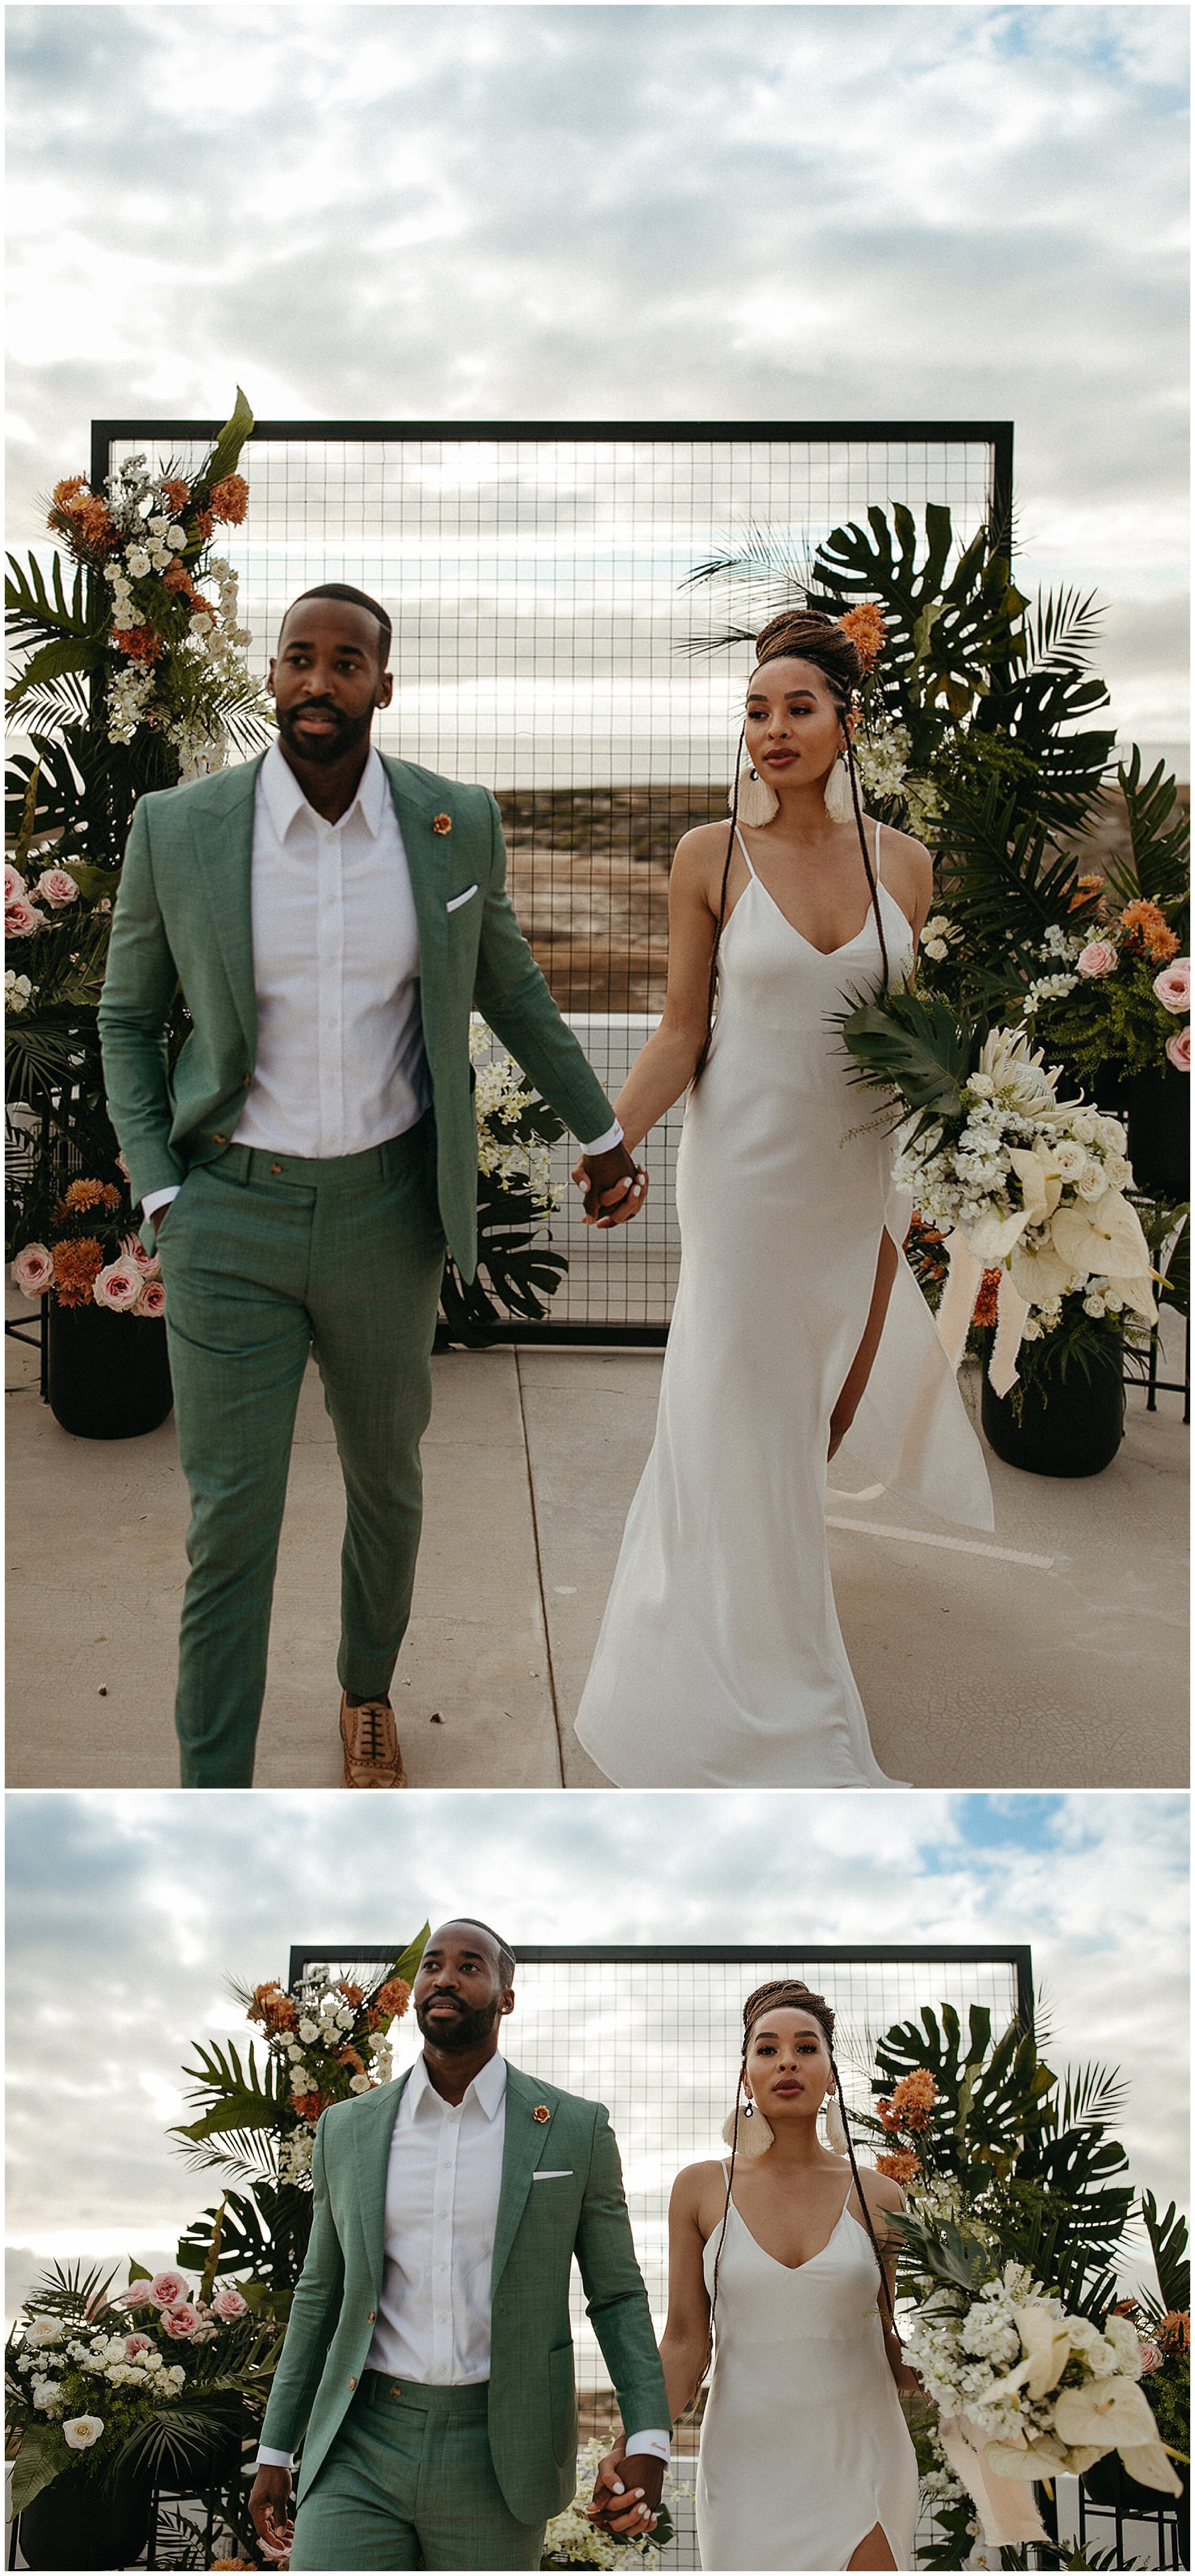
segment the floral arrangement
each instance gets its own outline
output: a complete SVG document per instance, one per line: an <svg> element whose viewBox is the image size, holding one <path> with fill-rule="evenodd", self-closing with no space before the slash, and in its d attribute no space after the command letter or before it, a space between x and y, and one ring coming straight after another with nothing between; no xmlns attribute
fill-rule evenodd
<svg viewBox="0 0 1195 2576"><path fill-rule="evenodd" d="M585 2516L601 2459L611 2447L612 2435L590 2439L577 2456L577 2491L571 2503L547 2524L541 2568L584 2566L618 2570L642 2568L649 2557L668 2546L674 2534L667 2504L661 2501L654 2530L637 2539L619 2538L597 2529Z"/></svg>
<svg viewBox="0 0 1195 2576"><path fill-rule="evenodd" d="M1103 892L1096 893L1095 918L1074 934L1052 925L1035 961L1043 970L1032 978L1021 1009L1051 1048L1061 1052L1079 1080L1092 1080L1111 1062L1123 1078L1170 1065L1179 1073L1190 1073L1191 960L1178 954L1179 940L1159 906L1140 898L1112 911ZM1089 891L1098 881L1079 879L1080 885ZM1083 935L1098 927L1098 937Z"/></svg>
<svg viewBox="0 0 1195 2576"><path fill-rule="evenodd" d="M478 1016L469 1026L478 1152L478 1257L476 1278L467 1284L449 1255L441 1295L444 1326L449 1340L484 1341L488 1328L510 1315L538 1321L568 1268L567 1256L539 1240L562 1199L550 1180L550 1147L564 1133L562 1122L533 1089Z"/></svg>
<svg viewBox="0 0 1195 2576"><path fill-rule="evenodd" d="M387 1974L366 1989L349 1980L305 1984L293 1995L272 1982L255 1987L246 2016L265 2031L268 2050L281 2078L282 2099L288 2100L291 2118L280 2145L278 2172L281 2181L297 2181L310 2172L316 2125L325 2107L387 2082L393 2072L389 2027L407 2012L411 1988L403 1977Z"/></svg>
<svg viewBox="0 0 1195 2576"><path fill-rule="evenodd" d="M1077 1301L1083 1317L1121 1331L1155 1321L1150 1253L1139 1217L1125 1193L1132 1180L1123 1123L1081 1102L1058 1099L1059 1067L1047 1067L1025 1031L1001 1026L982 1038L914 984L847 1011L840 1024L860 1082L894 1095L906 1112L898 1127L894 1179L914 1199L922 1221L941 1230L952 1267L937 1314L943 1337L959 1358L979 1295L986 1297L983 1317L998 1327L990 1373L999 1394L1014 1384L1021 1341L1035 1342L1070 1322L1064 1301Z"/></svg>
<svg viewBox="0 0 1195 2576"><path fill-rule="evenodd" d="M14 2475L13 2510L21 2510L41 2488L85 2463L95 2470L141 2453L184 2460L218 2434L239 2426L241 2401L255 2398L261 2407L273 2362L272 2333L257 2325L241 2292L229 2282L216 2289L206 2278L194 2289L178 2270L149 2275L131 2263L129 2286L113 2293L113 2278L54 2267L22 2310L5 2349L8 2426L21 2437Z"/></svg>
<svg viewBox="0 0 1195 2576"><path fill-rule="evenodd" d="M49 1243L27 1243L12 1264L12 1278L23 1294L34 1303L51 1296L64 1309L94 1304L111 1312L156 1319L164 1313L165 1294L157 1256L146 1252L132 1226L126 1192L116 1184L81 1177L70 1182L52 1215L62 1230Z"/></svg>
<svg viewBox="0 0 1195 2576"><path fill-rule="evenodd" d="M225 725L230 681L239 707L247 705L243 652L252 637L237 621L238 577L225 558L211 551L214 527L244 523L249 487L237 472L220 472L218 451L190 484L180 473L151 473L144 453L131 457L106 477L102 492L95 493L81 474L64 479L55 486L47 523L72 560L102 583L109 595L105 641L110 659L104 700L108 741L127 745L142 725L154 729L178 754L180 777L194 777L223 766L227 751Z"/></svg>

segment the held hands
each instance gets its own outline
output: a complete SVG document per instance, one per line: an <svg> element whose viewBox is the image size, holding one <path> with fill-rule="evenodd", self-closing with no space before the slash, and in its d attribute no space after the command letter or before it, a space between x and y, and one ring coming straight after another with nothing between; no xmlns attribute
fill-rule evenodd
<svg viewBox="0 0 1195 2576"><path fill-rule="evenodd" d="M570 1175L584 1195L584 1223L606 1230L625 1223L641 1209L647 1193L648 1177L645 1169L637 1164L623 1143L599 1155L580 1158Z"/></svg>
<svg viewBox="0 0 1195 2576"><path fill-rule="evenodd" d="M634 2540L655 2528L666 2466L665 2461L647 2454L634 2454L628 2462L625 2453L625 2436L619 2436L609 2453L600 2460L591 2503L585 2509L586 2517L599 2529L617 2537Z"/></svg>
<svg viewBox="0 0 1195 2576"><path fill-rule="evenodd" d="M264 2465L258 2468L249 2498L250 2514L264 2551L269 2557L280 2558L289 2552L293 2538L294 2524L287 2510L292 2484L290 2471L276 2465Z"/></svg>

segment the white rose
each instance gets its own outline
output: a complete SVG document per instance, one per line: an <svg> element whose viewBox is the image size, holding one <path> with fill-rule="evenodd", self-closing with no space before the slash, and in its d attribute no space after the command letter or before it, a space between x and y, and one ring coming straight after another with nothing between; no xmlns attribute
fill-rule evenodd
<svg viewBox="0 0 1195 2576"><path fill-rule="evenodd" d="M160 537L165 535L171 524L169 512L149 517L146 523L148 531L155 536Z"/></svg>
<svg viewBox="0 0 1195 2576"><path fill-rule="evenodd" d="M934 960L941 960L947 956L947 947L945 941L939 938L929 938L923 937L921 944L923 953Z"/></svg>
<svg viewBox="0 0 1195 2576"><path fill-rule="evenodd" d="M185 528L177 522L168 526L165 534L167 547L176 552L183 550L188 542Z"/></svg>
<svg viewBox="0 0 1195 2576"><path fill-rule="evenodd" d="M48 2379L39 2379L32 2384L31 2397L34 2407L42 2411L47 2411L61 2398L61 2388L58 2382Z"/></svg>
<svg viewBox="0 0 1195 2576"><path fill-rule="evenodd" d="M78 2450L89 2449L102 2435L104 2428L103 2420L93 2415L81 2415L64 2422L62 2429L68 2447Z"/></svg>
<svg viewBox="0 0 1195 2576"><path fill-rule="evenodd" d="M36 2350L58 2343L62 2338L63 2330L61 2321L53 2316L40 2315L29 2320L27 2339Z"/></svg>
<svg viewBox="0 0 1195 2576"><path fill-rule="evenodd" d="M144 547L135 546L129 549L126 560L128 574L134 579L141 578L148 574L150 567L150 556Z"/></svg>
<svg viewBox="0 0 1195 2576"><path fill-rule="evenodd" d="M318 2027L309 2017L298 2023L298 2038L301 2043L309 2044L317 2040L319 2036ZM292 2045L292 2053L298 2055L299 2051Z"/></svg>

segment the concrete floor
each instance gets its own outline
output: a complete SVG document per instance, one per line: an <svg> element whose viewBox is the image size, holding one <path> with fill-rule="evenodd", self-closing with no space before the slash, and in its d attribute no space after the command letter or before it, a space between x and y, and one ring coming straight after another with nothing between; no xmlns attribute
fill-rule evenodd
<svg viewBox="0 0 1195 2576"><path fill-rule="evenodd" d="M1186 1448L1180 1397L1163 1395L1154 1416L1131 1389L1126 1440L1101 1477L1065 1482L1026 1476L990 1457L998 1526L991 1542L934 1523L890 1499L831 1502L831 1556L841 1621L882 1767L917 1786L1177 1786L1188 1780ZM446 1354L436 1359L433 1419L424 1447L427 1510L412 1622L393 1691L411 1786L602 1786L571 1730L629 1502L652 1437L661 1355L540 1349ZM172 1786L177 1778L171 1711L187 1505L171 1421L143 1440L90 1444L63 1433L37 1395L35 1352L8 1340L8 1785L13 1786ZM257 1773L258 1786L335 1786L340 1778L335 1667L341 1488L331 1433L314 1371L303 1390L283 1537Z"/></svg>

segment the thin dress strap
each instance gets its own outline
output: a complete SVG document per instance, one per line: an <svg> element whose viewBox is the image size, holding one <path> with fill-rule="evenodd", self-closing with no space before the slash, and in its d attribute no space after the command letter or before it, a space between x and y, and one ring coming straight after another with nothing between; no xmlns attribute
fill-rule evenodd
<svg viewBox="0 0 1195 2576"><path fill-rule="evenodd" d="M736 822L735 835L739 843L750 876L754 878L756 873L753 868L741 830Z"/></svg>
<svg viewBox="0 0 1195 2576"><path fill-rule="evenodd" d="M875 873L878 887L880 876L880 845L881 823L877 820L875 828L875 842L874 861Z"/></svg>

